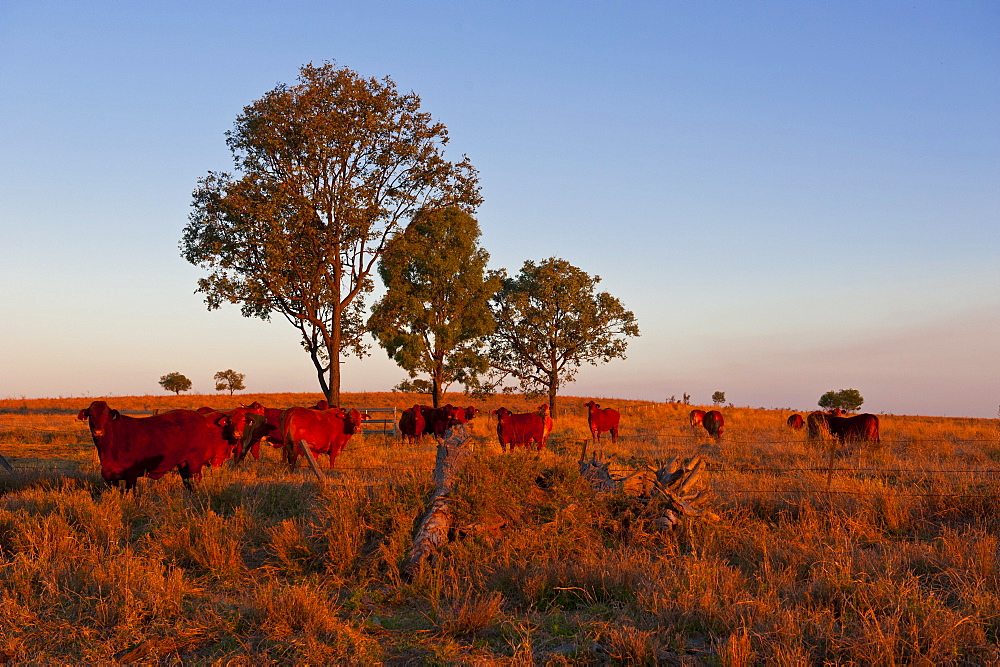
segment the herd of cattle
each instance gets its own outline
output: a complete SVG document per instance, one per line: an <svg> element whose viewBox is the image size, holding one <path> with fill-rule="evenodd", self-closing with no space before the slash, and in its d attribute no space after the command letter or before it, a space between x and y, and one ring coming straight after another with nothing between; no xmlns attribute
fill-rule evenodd
<svg viewBox="0 0 1000 667"><path fill-rule="evenodd" d="M324 400L311 407L267 408L256 402L225 412L206 407L195 410L174 410L149 417L130 417L110 408L105 401L94 401L79 413L77 419L87 421L98 453L103 480L114 487L124 480L126 489L134 488L139 477L157 479L176 467L186 487L200 477L203 466L218 467L231 458L238 466L248 454L258 459L261 442L283 450L284 460L293 468L305 442L311 453L328 455L330 468L353 434L359 432L367 415L355 409L349 410L330 406ZM498 440L503 451L517 447L544 449L554 426L548 403L540 405L535 413L514 413L503 407L494 410ZM796 430L807 426L810 440L819 438L825 429L840 442L855 441L879 442L878 417L868 414L846 417L836 410L829 412L812 412L805 420L797 413L788 418L788 425ZM398 424L401 437L408 443L418 442L425 434L441 439L451 427L473 420L480 411L473 407L456 407L449 404L439 409L417 404L403 411ZM591 438L598 442L602 433L609 433L613 442L617 441L621 416L618 411L590 401L586 405ZM724 417L718 410L690 412L691 427L702 427L718 442L724 433Z"/></svg>

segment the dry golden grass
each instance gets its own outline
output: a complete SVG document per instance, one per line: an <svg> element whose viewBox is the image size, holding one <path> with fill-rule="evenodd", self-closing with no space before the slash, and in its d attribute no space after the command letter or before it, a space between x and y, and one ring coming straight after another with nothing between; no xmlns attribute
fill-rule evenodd
<svg viewBox="0 0 1000 667"><path fill-rule="evenodd" d="M588 446L613 460L618 473L678 456L704 455L709 462L717 523L689 520L676 532L660 533L642 503L622 495L596 496L576 469L588 432L583 398L563 397L548 450L499 453L493 417L486 413L469 425L477 447L453 495L460 535L409 582L398 571L430 492L436 446L429 440L411 446L377 434L353 437L322 491L304 469L288 472L272 448L240 469L209 470L193 493L185 493L177 476L142 481L132 495L104 488L86 427L74 417L92 398L0 401L0 452L19 468L16 477L0 470L0 660L12 662L324 662L752 664L986 664L1000 661L1000 507L997 499L1000 447L997 421L881 415L882 444L838 453L828 487L829 442L813 443L784 424L789 412L726 408L726 436L716 444L687 424L691 406L597 399L623 412L621 439ZM108 397L111 407L127 410L233 406L255 400L277 406L315 403L319 394ZM424 397L402 394L350 394L343 401L348 407L408 407ZM449 395L453 404L528 411L543 401L507 396L482 401Z"/></svg>

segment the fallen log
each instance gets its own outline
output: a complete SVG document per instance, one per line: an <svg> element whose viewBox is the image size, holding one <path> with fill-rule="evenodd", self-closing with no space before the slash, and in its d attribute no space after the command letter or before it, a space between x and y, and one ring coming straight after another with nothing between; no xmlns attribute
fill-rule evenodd
<svg viewBox="0 0 1000 667"><path fill-rule="evenodd" d="M464 425L458 424L447 431L443 440L438 443L434 475L435 489L430 501L430 506L422 520L412 543L409 554L400 570L405 580L412 580L424 561L434 554L441 546L448 541L453 529L454 518L452 513L449 495L453 488L456 477L471 450L466 444L469 438Z"/></svg>

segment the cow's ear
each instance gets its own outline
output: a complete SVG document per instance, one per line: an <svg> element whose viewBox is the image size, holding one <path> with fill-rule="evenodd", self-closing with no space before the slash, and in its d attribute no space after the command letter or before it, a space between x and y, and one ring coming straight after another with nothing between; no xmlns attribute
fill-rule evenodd
<svg viewBox="0 0 1000 667"><path fill-rule="evenodd" d="M232 423L227 415L222 415L216 419L215 423L219 426L228 426Z"/></svg>
<svg viewBox="0 0 1000 667"><path fill-rule="evenodd" d="M117 420L121 416L119 411L117 410L111 410L110 409L109 414L112 420Z"/></svg>
<svg viewBox="0 0 1000 667"><path fill-rule="evenodd" d="M77 419L83 421L83 420L87 420L89 417L89 411L88 409L84 409L79 412Z"/></svg>

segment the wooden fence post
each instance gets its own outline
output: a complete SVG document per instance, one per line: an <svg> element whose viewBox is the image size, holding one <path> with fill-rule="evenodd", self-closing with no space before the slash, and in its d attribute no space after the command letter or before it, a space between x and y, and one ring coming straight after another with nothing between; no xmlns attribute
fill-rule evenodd
<svg viewBox="0 0 1000 667"><path fill-rule="evenodd" d="M326 483L326 479L320 470L313 454L306 441L301 439L299 443L302 449L306 459L316 476L321 487L325 488Z"/></svg>

